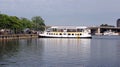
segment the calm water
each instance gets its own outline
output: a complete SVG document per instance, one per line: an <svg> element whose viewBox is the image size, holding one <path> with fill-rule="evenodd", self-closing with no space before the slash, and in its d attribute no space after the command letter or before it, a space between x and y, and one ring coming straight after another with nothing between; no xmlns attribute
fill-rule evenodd
<svg viewBox="0 0 120 67"><path fill-rule="evenodd" d="M113 36L107 37L109 36L104 36L100 37L94 36L93 39L70 39L52 38L46 38L32 39L28 39L12 40L0 41L0 67L120 67L120 36Z"/></svg>

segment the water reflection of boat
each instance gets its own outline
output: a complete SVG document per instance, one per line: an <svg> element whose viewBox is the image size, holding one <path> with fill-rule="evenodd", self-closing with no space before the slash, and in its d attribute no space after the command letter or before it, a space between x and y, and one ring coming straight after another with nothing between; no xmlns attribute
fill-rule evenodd
<svg viewBox="0 0 120 67"><path fill-rule="evenodd" d="M51 44L55 46L60 45L58 46L62 46L63 44L63 46L68 45L75 45L73 46L78 45L83 46L86 47L84 46L89 47L88 45L90 45L91 41L91 39L76 39L72 38L74 39L70 38L71 39L67 38L49 38L51 39L47 38L40 38L40 40L44 41L45 44Z"/></svg>
<svg viewBox="0 0 120 67"><path fill-rule="evenodd" d="M40 37L54 38L91 38L90 30L86 27L84 27L78 26L80 27L72 26L53 26L44 31L44 33L40 33L39 36Z"/></svg>
<svg viewBox="0 0 120 67"><path fill-rule="evenodd" d="M54 55L55 53L55 56L60 57L58 56L63 56L63 58L70 57L68 58L72 57L77 58L75 57L82 58L85 60L88 60L89 56L90 57L91 43L91 39L84 39L70 38L40 38L41 41L43 41L45 46L44 45L44 49L49 53L46 54L50 53L51 55L51 50Z"/></svg>
<svg viewBox="0 0 120 67"><path fill-rule="evenodd" d="M105 35L119 35L119 34L114 32L114 31L109 30L107 31L106 31L102 34Z"/></svg>

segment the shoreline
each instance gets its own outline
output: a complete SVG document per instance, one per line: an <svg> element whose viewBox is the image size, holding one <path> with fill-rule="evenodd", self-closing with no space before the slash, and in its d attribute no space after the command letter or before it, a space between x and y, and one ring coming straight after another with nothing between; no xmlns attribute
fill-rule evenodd
<svg viewBox="0 0 120 67"><path fill-rule="evenodd" d="M9 34L7 35L0 35L0 40L15 39L19 39L32 38L38 38L38 34Z"/></svg>

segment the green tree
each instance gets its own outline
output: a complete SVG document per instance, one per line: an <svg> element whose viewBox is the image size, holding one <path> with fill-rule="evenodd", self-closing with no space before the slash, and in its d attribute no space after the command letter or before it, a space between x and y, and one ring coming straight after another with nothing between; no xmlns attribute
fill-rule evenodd
<svg viewBox="0 0 120 67"><path fill-rule="evenodd" d="M32 23L33 25L32 21L28 20L30 19L24 18L19 19L21 20L22 25L24 29L26 28L30 28L31 30L32 26Z"/></svg>
<svg viewBox="0 0 120 67"><path fill-rule="evenodd" d="M4 14L0 14L0 28L5 29L9 28L10 25L9 20L10 19L8 15Z"/></svg>
<svg viewBox="0 0 120 67"><path fill-rule="evenodd" d="M23 29L28 28L32 29L39 30L43 31L45 27L45 25L44 21L40 16L36 16L32 18L32 21L26 18L19 18L16 16L11 16L4 14L0 14L0 29L7 29L14 30L15 33L16 31L16 33L23 30Z"/></svg>
<svg viewBox="0 0 120 67"><path fill-rule="evenodd" d="M0 14L0 27L4 29L9 29L13 28L20 29L21 25L21 24L18 17L14 16L9 16L4 14Z"/></svg>
<svg viewBox="0 0 120 67"><path fill-rule="evenodd" d="M15 31L23 29L22 28L22 26L20 20L17 16L9 16L5 14L0 14L0 28L3 29L10 29Z"/></svg>
<svg viewBox="0 0 120 67"><path fill-rule="evenodd" d="M45 28L45 24L43 19L39 16L34 16L36 17L32 17L32 21L34 24L33 25L35 26L32 26L36 29L34 30L39 30L43 31Z"/></svg>
<svg viewBox="0 0 120 67"><path fill-rule="evenodd" d="M10 16L9 22L10 24L10 29L13 29L15 32L16 33L20 32L23 28L22 23L18 17L14 16Z"/></svg>
<svg viewBox="0 0 120 67"><path fill-rule="evenodd" d="M115 27L113 25L103 24L101 24L100 27Z"/></svg>

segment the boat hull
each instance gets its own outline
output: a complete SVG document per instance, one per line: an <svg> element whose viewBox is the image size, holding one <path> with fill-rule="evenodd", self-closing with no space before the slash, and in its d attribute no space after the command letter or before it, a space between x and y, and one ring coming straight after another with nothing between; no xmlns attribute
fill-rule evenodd
<svg viewBox="0 0 120 67"><path fill-rule="evenodd" d="M92 37L51 37L43 36L39 36L39 38L78 38L82 39L80 38L84 39L85 38L92 39Z"/></svg>
<svg viewBox="0 0 120 67"><path fill-rule="evenodd" d="M81 39L86 38L90 38L91 40L92 36L88 36L84 37L86 36L82 37L64 37L52 36L43 36L39 35L39 38L83 38Z"/></svg>

